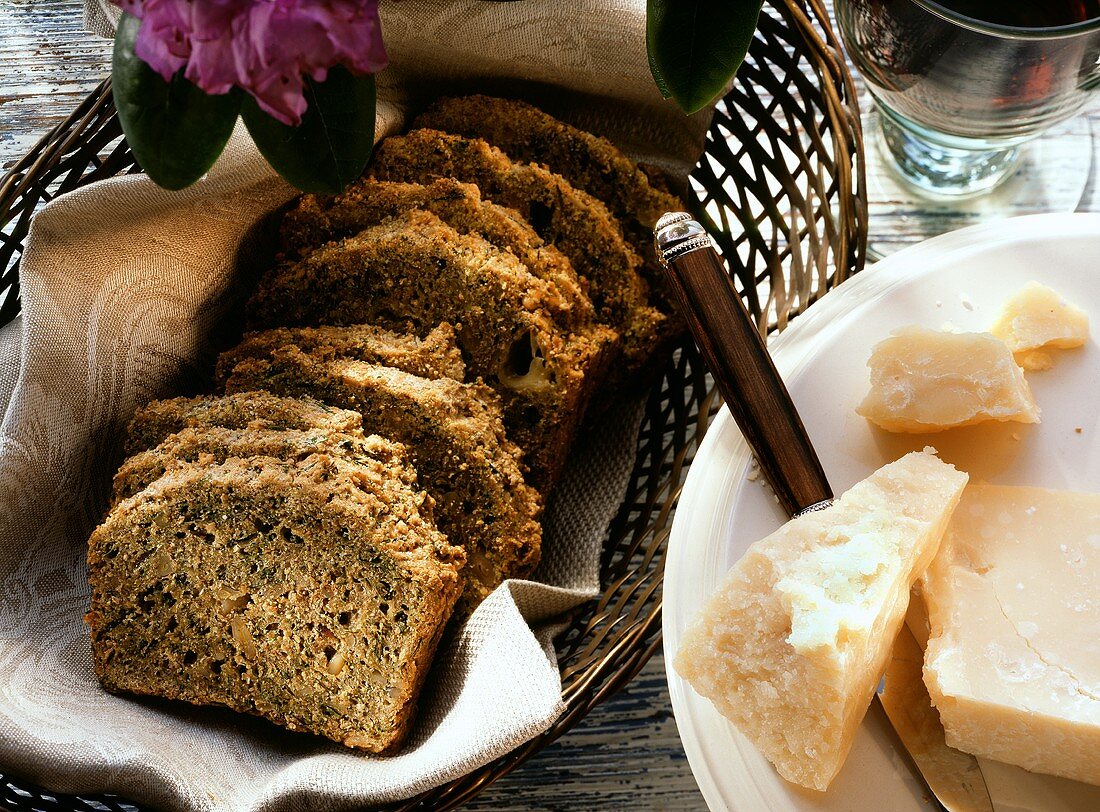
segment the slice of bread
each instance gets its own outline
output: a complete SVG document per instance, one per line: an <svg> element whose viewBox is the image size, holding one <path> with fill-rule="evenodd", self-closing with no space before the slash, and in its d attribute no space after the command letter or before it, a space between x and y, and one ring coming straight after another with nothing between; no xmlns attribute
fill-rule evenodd
<svg viewBox="0 0 1100 812"><path fill-rule="evenodd" d="M126 457L158 446L166 437L188 427L217 426L227 428L263 428L275 430L299 430L320 429L335 432L353 432L361 430L362 420L358 412L339 409L309 398L282 398L267 392L242 392L226 397L204 396L153 401L136 412L128 427L124 449Z"/></svg>
<svg viewBox="0 0 1100 812"><path fill-rule="evenodd" d="M564 123L530 104L519 100L474 95L439 99L414 122L414 128L428 128L472 138L480 138L497 147L512 159L539 164L562 176L571 184L605 203L612 214L627 223L635 223L650 232L662 214L684 208L683 202L673 195L654 186L641 168L608 140Z"/></svg>
<svg viewBox="0 0 1100 812"><path fill-rule="evenodd" d="M278 328L246 334L238 345L219 357L214 385L222 389L229 373L239 361L249 357L265 357L280 346L295 345L320 358L348 357L396 368L414 375L434 379L447 377L462 381L465 376L465 364L457 344L454 329L449 323L442 323L421 338L411 332L411 326L400 332L369 324L296 328Z"/></svg>
<svg viewBox="0 0 1100 812"><path fill-rule="evenodd" d="M584 281L601 322L611 325L620 335L626 367L624 378L648 365L651 358L679 328L672 324L667 316L649 304L647 284L639 274L642 259L625 241L617 221L602 202L570 185L564 178L534 164L513 162L504 153L479 139L470 139L433 130L423 129L386 139L377 147L369 173L382 180L424 182L445 176L479 185L483 198L514 209L529 222L537 234L569 258L577 274Z"/></svg>
<svg viewBox="0 0 1100 812"><path fill-rule="evenodd" d="M339 195L328 197L305 194L281 222L281 233L284 250L290 257L301 257L331 241L351 236L391 218L416 209L430 211L459 233L480 236L499 249L510 251L533 275L554 285L563 298L562 312L558 313L559 324L567 328L588 325L595 319L594 309L570 261L555 247L545 242L516 211L482 200L477 186L450 179L439 179L429 184L391 182L365 178L354 183Z"/></svg>
<svg viewBox="0 0 1100 812"><path fill-rule="evenodd" d="M113 504L117 504L149 486L166 472L183 463L220 463L230 458L271 457L290 462L300 461L314 454L323 453L361 464L371 464L372 460L399 467L407 465L405 449L398 444L374 435L364 436L362 432L337 432L326 429L288 430L275 430L263 428L247 428L241 429L206 426L185 428L167 437L154 448L137 453L125 460L114 477Z"/></svg>
<svg viewBox="0 0 1100 812"><path fill-rule="evenodd" d="M486 386L421 378L394 369L346 359L319 360L294 347L282 347L266 359L246 359L237 364L227 379L228 392L263 389L287 396L308 396L361 412L365 430L397 441L405 446L422 485L435 500L435 518L441 530L467 553L466 588L457 613L467 615L504 579L526 577L538 563L542 534L537 518L542 507L537 492L523 481L518 448L505 437L497 395Z"/></svg>
<svg viewBox="0 0 1100 812"><path fill-rule="evenodd" d="M219 465L182 464L115 508L89 539L91 607L88 613L95 671L106 689L223 706L259 715L292 730L309 731L372 753L397 749L410 729L416 699L441 634L460 591L463 555L419 512L427 497L413 487L409 469L380 463L370 467L318 453L296 463L261 457L229 460Z"/></svg>
<svg viewBox="0 0 1100 812"><path fill-rule="evenodd" d="M523 448L533 484L545 491L553 488L592 393L603 380L615 350L615 332L600 326L566 334L552 318L560 310L560 298L553 286L531 275L512 253L503 252L477 236L460 234L429 212L413 211L316 251L299 262L281 265L264 277L248 305L249 322L255 326L331 323L346 324L382 320L403 323L410 320L423 332L444 321L456 324L457 341L468 364L468 376L479 376L502 395L509 436Z"/></svg>

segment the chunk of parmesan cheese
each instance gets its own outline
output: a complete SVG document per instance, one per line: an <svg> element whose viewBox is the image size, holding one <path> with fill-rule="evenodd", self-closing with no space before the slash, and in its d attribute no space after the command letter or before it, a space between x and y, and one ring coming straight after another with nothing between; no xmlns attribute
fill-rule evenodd
<svg viewBox="0 0 1100 812"><path fill-rule="evenodd" d="M988 333L949 333L918 327L909 327L897 331L874 347L869 361L871 390L856 412L883 429L895 432L916 433L935 432L990 420L1039 423L1039 411L1021 369L1004 343Z"/></svg>
<svg viewBox="0 0 1100 812"><path fill-rule="evenodd" d="M968 487L950 523L942 547L919 586L928 616L930 635L926 650L925 681L944 726L948 744L961 750L1040 772L1100 785L1100 495L973 483Z"/></svg>
<svg viewBox="0 0 1100 812"><path fill-rule="evenodd" d="M748 549L686 631L673 667L761 750L785 779L811 789L825 790L842 766L883 670L909 602L910 588L931 560L968 477L926 450L890 463L845 493L828 508L799 516Z"/></svg>
<svg viewBox="0 0 1100 812"><path fill-rule="evenodd" d="M1068 302L1059 294L1050 288L1034 281L1027 284L1007 301L991 332L996 337L1006 343L1022 367L1029 370L1048 369L1052 364L1051 356L1041 350L1053 348L1072 348L1081 346L1087 341L1089 333L1088 316L1084 311Z"/></svg>

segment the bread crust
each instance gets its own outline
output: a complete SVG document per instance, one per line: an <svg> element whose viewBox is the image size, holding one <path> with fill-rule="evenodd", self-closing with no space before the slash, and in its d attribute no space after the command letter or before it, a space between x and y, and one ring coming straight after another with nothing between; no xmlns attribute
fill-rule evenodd
<svg viewBox="0 0 1100 812"><path fill-rule="evenodd" d="M406 450L399 444L375 435L366 436L360 431L337 432L328 429L276 430L265 428L227 428L219 426L185 427L167 437L152 449L137 453L125 460L114 477L112 506L144 490L168 471L187 463L220 463L232 458L271 457L287 462L299 462L314 454L324 453L363 465L387 464L401 485L416 487L415 471L408 465ZM430 516L430 504L423 506Z"/></svg>
<svg viewBox="0 0 1100 812"><path fill-rule="evenodd" d="M435 520L453 542L467 552L466 587L457 613L465 617L503 580L528 576L537 564L541 550L541 498L525 481L520 467L521 451L505 435L498 398L488 387L445 379L432 381L389 368L347 359L319 360L295 347L282 347L267 358L246 359L237 364L227 380L228 392L265 389L287 396L306 395L361 412L366 430L398 440L406 448L421 484L435 500Z"/></svg>
<svg viewBox="0 0 1100 812"><path fill-rule="evenodd" d="M608 140L567 124L524 101L479 95L439 99L414 121L413 128L427 128L483 140L497 147L514 160L536 163L565 178L570 184L602 201L614 216L651 230L663 213L683 208L683 202L666 190L655 187L650 178L638 165Z"/></svg>
<svg viewBox="0 0 1100 812"><path fill-rule="evenodd" d="M226 397L197 396L156 400L137 410L127 427L124 448L126 458L157 446L168 436L188 427L260 428L276 430L297 430L320 429L337 432L361 431L362 421L358 412L340 409L308 398L282 398L267 392L255 391L236 393Z"/></svg>
<svg viewBox="0 0 1100 812"><path fill-rule="evenodd" d="M355 235L365 229L412 210L430 211L459 233L481 237L501 250L510 252L536 277L554 285L563 300L563 307L556 315L560 325L568 329L586 326L595 320L595 312L586 290L568 258L554 246L544 241L516 211L482 199L478 186L443 177L427 184L392 182L364 177L336 196L303 195L296 206L285 215L280 231L284 251L289 258L301 258L330 242Z"/></svg>
<svg viewBox="0 0 1100 812"><path fill-rule="evenodd" d="M348 324L385 319L398 323L411 322L423 332L444 321L454 324L471 379L481 378L502 396L510 437L523 448L533 484L546 493L554 486L591 395L603 380L615 356L617 341L614 331L597 325L567 333L553 320L564 305L555 286L533 276L511 253L503 252L475 235L462 235L429 212L412 211L316 251L297 263L284 263L262 279L247 308L250 323L257 326L329 323Z"/></svg>
<svg viewBox="0 0 1100 812"><path fill-rule="evenodd" d="M653 229L663 213L686 210L684 202L665 187L608 140L562 122L530 104L519 100L475 95L440 99L414 121L414 127L427 128L485 140L515 160L538 164L563 177L573 186L600 200L621 223L625 236L644 261L641 271L659 300L659 306L667 313L674 313L674 303L670 298L653 242Z"/></svg>
<svg viewBox="0 0 1100 812"><path fill-rule="evenodd" d="M90 538L88 555L92 598L89 614L95 672L107 690L160 696L200 704L222 705L372 752L387 752L399 747L411 727L412 709L440 634L461 591L463 555L419 512L426 495L402 483L409 475L396 463L367 466L321 453L293 463L269 457L227 460L220 464L181 463L134 496L120 502Z"/></svg>
<svg viewBox="0 0 1100 812"><path fill-rule="evenodd" d="M667 316L648 303L648 285L640 275L641 257L625 242L618 222L599 200L571 186L565 179L536 164L515 162L487 142L422 128L401 136L389 137L379 145L368 171L372 177L384 180L421 182L445 176L479 185L483 198L519 211L544 241L557 247L572 263L574 270L585 283L599 320L617 330L622 341L626 380L632 372L645 368L652 355L662 346L673 328Z"/></svg>
<svg viewBox="0 0 1100 812"><path fill-rule="evenodd" d="M221 391L229 373L238 362L249 357L264 357L281 346L294 345L318 357L326 358L347 357L393 367L412 374L431 379L450 378L461 381L465 376L466 370L453 325L444 321L422 337L414 333L411 325L404 325L402 329L394 330L371 324L356 324L344 326L325 325L313 327L279 328L247 333L236 347L221 354L216 366L215 385Z"/></svg>

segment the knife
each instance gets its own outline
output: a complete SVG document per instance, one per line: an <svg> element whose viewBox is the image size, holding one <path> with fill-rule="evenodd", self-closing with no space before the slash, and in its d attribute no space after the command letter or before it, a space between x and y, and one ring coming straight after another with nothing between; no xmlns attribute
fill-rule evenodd
<svg viewBox="0 0 1100 812"><path fill-rule="evenodd" d="M941 805L949 812L995 812L984 775L976 758L948 746L940 719L932 704L923 679L924 652L907 625L903 624L888 662L882 686L877 696L905 751Z"/></svg>
<svg viewBox="0 0 1100 812"><path fill-rule="evenodd" d="M833 498L831 487L796 409L762 339L703 227L686 212L666 213L655 226L655 243L668 281L717 386L783 508L792 516L829 506ZM995 809L975 758L947 747L944 734L922 681L923 653L907 627L902 629L904 639L887 668L885 693L876 693L919 779L949 812L991 812Z"/></svg>

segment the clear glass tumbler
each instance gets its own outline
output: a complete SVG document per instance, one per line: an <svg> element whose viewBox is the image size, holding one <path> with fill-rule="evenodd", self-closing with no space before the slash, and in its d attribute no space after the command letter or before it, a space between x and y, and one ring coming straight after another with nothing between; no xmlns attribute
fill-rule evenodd
<svg viewBox="0 0 1100 812"><path fill-rule="evenodd" d="M981 10L983 21L931 0L836 0L836 13L847 52L865 81L879 111L885 145L903 179L927 194L945 199L970 197L990 191L1013 172L1023 144L1078 113L1100 81L1100 0L956 0L948 5ZM984 20L1026 20L1029 25L1012 25ZM1044 21L1079 20L1068 24L1043 26ZM1025 11L1012 12L1013 5L1027 6Z"/></svg>

